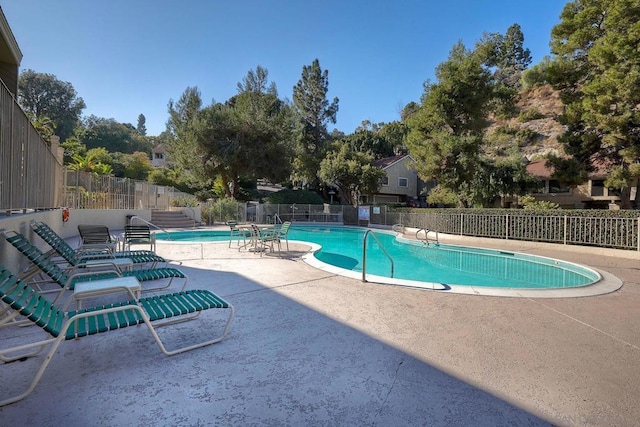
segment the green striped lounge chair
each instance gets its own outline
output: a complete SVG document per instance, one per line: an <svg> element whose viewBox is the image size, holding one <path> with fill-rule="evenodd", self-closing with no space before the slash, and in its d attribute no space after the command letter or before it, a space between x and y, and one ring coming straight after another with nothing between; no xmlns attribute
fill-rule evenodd
<svg viewBox="0 0 640 427"><path fill-rule="evenodd" d="M72 266L76 266L82 263L83 261L103 259L111 257L120 258L128 258L132 260L134 264L145 264L150 263L153 268L159 263L166 263L167 261L153 252L145 250L137 250L117 251L113 252L109 251L83 250L78 251L73 249L68 243L45 223L37 221L31 221L30 225L32 230L48 244L56 252L67 262Z"/></svg>
<svg viewBox="0 0 640 427"><path fill-rule="evenodd" d="M49 347L48 351L26 391L0 400L0 407L20 400L26 397L34 390L60 345L66 341L113 331L130 326L145 324L161 351L166 355L173 355L219 342L226 336L235 312L234 307L223 299L208 290L191 290L143 298L136 300L132 298L123 301L66 312L58 308L36 290L0 265L0 300L12 309L12 316L22 316L45 331L48 337L38 341L0 349L0 358L3 362L2 369L8 370L12 366L9 362L36 356ZM203 328L202 334L212 335L199 342L175 349L168 349L158 335L155 328L193 319L209 309L223 309L228 310L229 315L223 328L216 326ZM2 372L2 394L9 394L13 383L8 372ZM0 326L9 319L5 317L0 320ZM220 320L220 316L214 316L213 323Z"/></svg>
<svg viewBox="0 0 640 427"><path fill-rule="evenodd" d="M183 279L182 290L186 287L188 277L180 270L168 267L149 269L136 269L128 271L111 270L91 271L87 269L79 268L69 271L62 269L50 258L21 234L11 230L2 231L4 238L30 260L37 269L30 271L21 278L28 279L41 272L48 276L64 290L68 289L73 290L76 283L95 280L102 280L117 277L134 277L141 282L155 281L163 279L169 279L167 283L161 286L151 288L143 287L142 291L155 291L168 288L176 278Z"/></svg>

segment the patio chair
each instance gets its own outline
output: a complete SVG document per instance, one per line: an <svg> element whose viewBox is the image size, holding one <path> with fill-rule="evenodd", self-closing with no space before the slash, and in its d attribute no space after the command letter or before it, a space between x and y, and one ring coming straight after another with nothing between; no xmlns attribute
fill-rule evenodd
<svg viewBox="0 0 640 427"><path fill-rule="evenodd" d="M15 312L23 316L42 329L48 335L45 339L11 347L0 349L1 360L13 361L35 356L42 352L48 345L50 348L26 391L0 401L0 407L20 400L28 396L35 388L62 342L107 332L144 323L162 352L169 356L216 343L222 340L227 334L235 312L234 307L223 299L208 290L192 290L148 297L137 300L133 298L115 303L86 308L67 312L58 309L47 299L0 264L0 299ZM169 350L159 336L155 328L193 319L208 309L229 309L229 315L221 333L197 343ZM3 390L6 390L11 383L6 375L3 375ZM204 328L202 333L209 332L210 328Z"/></svg>
<svg viewBox="0 0 640 427"><path fill-rule="evenodd" d="M286 243L287 252L288 250L289 252L288 239L288 232L290 227L292 223L288 221L283 222L280 227L276 226L275 229L277 233L277 242L280 249L280 244L283 239Z"/></svg>
<svg viewBox="0 0 640 427"><path fill-rule="evenodd" d="M83 249L75 250L60 236L45 223L36 221L31 221L30 225L33 231L45 241L59 255L72 266L77 266L87 261L103 259L112 257L117 258L130 258L134 264L151 264L151 267L155 267L159 263L168 263L165 259L157 255L151 251L138 250L134 251L129 250L125 251L99 251L95 249Z"/></svg>
<svg viewBox="0 0 640 427"><path fill-rule="evenodd" d="M238 226L238 222L236 221L227 221L227 225L229 226L229 247L231 247L231 242L233 242L233 238L236 237L238 238L237 243L238 241L238 246L240 246L240 237L246 237L243 230L241 230Z"/></svg>
<svg viewBox="0 0 640 427"><path fill-rule="evenodd" d="M124 249L130 249L132 245L149 244L151 251L155 251L156 240L155 239L155 234L152 234L150 228L147 224L140 225L127 224L125 227L124 235L123 239Z"/></svg>
<svg viewBox="0 0 640 427"><path fill-rule="evenodd" d="M81 247L86 249L97 248L101 249L106 248L114 252L116 251L120 243L118 238L110 234L108 227L101 225L78 225L77 228L81 238Z"/></svg>
<svg viewBox="0 0 640 427"><path fill-rule="evenodd" d="M169 279L168 283L162 286L151 288L144 288L143 291L154 291L168 288L176 277L184 280L181 290L185 289L188 278L183 272L177 269L166 267L150 269L138 269L127 271L121 271L108 264L109 260L105 260L105 264L92 266L92 268L101 268L101 271L91 271L81 266L69 272L62 269L50 258L21 234L8 230L1 233L6 240L10 243L31 261L35 267L24 273L21 279L27 280L41 273L45 274L64 290L73 290L76 283L85 281L100 280L116 277L134 277L141 282L154 281L164 279Z"/></svg>

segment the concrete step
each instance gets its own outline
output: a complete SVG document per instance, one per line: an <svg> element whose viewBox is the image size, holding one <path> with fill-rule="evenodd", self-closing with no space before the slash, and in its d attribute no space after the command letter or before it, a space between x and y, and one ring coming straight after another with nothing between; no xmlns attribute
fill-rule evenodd
<svg viewBox="0 0 640 427"><path fill-rule="evenodd" d="M157 211L153 210L151 216L151 222L159 227L166 228L194 228L196 224L194 220L190 218L186 215L181 212L177 211Z"/></svg>

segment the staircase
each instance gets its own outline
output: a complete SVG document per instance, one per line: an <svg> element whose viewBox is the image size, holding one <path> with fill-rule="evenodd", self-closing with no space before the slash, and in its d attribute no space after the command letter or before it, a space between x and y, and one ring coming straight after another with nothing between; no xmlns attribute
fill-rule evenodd
<svg viewBox="0 0 640 427"><path fill-rule="evenodd" d="M162 228L195 228L195 221L183 213L179 211L151 210L151 223Z"/></svg>

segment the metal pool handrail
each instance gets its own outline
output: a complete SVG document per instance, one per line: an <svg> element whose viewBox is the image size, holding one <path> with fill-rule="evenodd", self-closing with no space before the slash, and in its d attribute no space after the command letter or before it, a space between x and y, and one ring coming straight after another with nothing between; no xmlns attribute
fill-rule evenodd
<svg viewBox="0 0 640 427"><path fill-rule="evenodd" d="M144 219L136 215L134 215L130 217L131 222L133 222L133 219L136 219L148 225L164 232L168 236L167 240L171 240L171 236L169 232L163 228Z"/></svg>
<svg viewBox="0 0 640 427"><path fill-rule="evenodd" d="M430 230L425 228L421 228L416 231L415 236L417 240L424 240L428 245L429 241L429 232L435 232L435 240L436 244L439 244L439 240L438 231L436 230ZM424 239L419 238L419 233L423 230L425 235Z"/></svg>
<svg viewBox="0 0 640 427"><path fill-rule="evenodd" d="M372 233L372 230L366 230L363 240L363 258L362 265L363 263L362 277L362 281L366 283L366 249L367 245L366 244L368 235L371 234L391 263L391 273L390 277L393 278L394 272L394 264L393 260L387 251L381 243L375 234L376 233Z"/></svg>

